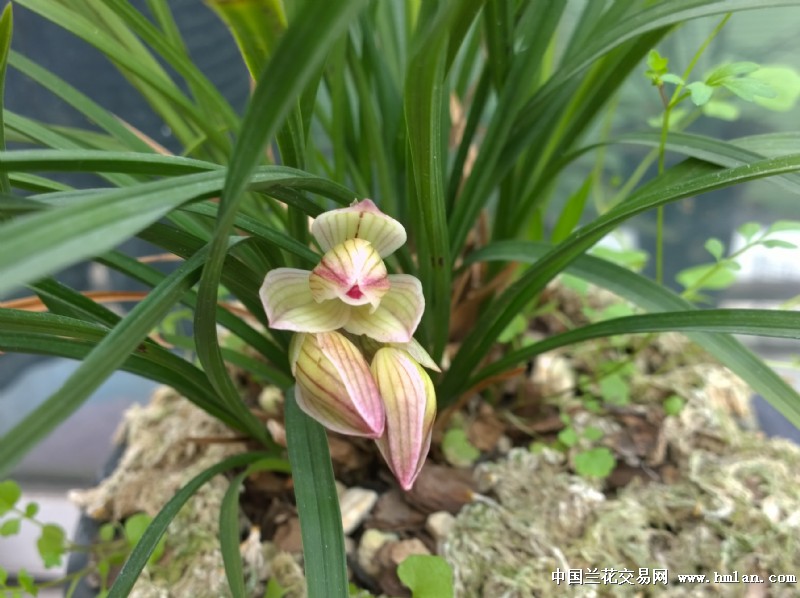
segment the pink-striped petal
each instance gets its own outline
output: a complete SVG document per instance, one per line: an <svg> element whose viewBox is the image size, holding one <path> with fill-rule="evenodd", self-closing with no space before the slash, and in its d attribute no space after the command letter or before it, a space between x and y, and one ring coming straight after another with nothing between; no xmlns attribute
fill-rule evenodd
<svg viewBox="0 0 800 598"><path fill-rule="evenodd" d="M331 430L345 434L377 438L383 434L385 427L385 409L375 382L365 359L354 345L339 332L304 335L294 367L297 386L296 399L302 410Z"/></svg>
<svg viewBox="0 0 800 598"><path fill-rule="evenodd" d="M370 199L365 199L360 202L354 204L349 207L325 212L316 218L312 224L311 230L312 234L325 252L349 239L364 239L370 242L381 257L384 258L392 253L405 243L407 238L406 232L402 224L380 211Z"/></svg>
<svg viewBox="0 0 800 598"><path fill-rule="evenodd" d="M301 332L328 332L342 327L348 320L350 307L339 301L324 301L320 303L313 299L309 285L309 271L290 268L279 268L269 271L259 292L271 328Z"/></svg>
<svg viewBox="0 0 800 598"><path fill-rule="evenodd" d="M385 264L380 256L369 242L363 239L349 239L327 251L318 266L314 268L309 278L309 285L313 298L319 302L332 299L338 299L349 305L358 306L369 304L373 310L377 308L383 296L388 292L390 284Z"/></svg>
<svg viewBox="0 0 800 598"><path fill-rule="evenodd" d="M433 425L436 414L436 401L434 387L427 373L407 352L392 348L383 348L376 353L370 367L384 401L386 412L386 426L384 435L376 441L378 448L403 489L409 491L421 470L430 447Z"/></svg>
<svg viewBox="0 0 800 598"><path fill-rule="evenodd" d="M403 343L410 342L424 312L425 303L420 281L411 275L397 274L388 276L390 288L375 311L371 312L369 306L353 307L348 321L344 326L345 330L356 335L365 335L384 343Z"/></svg>

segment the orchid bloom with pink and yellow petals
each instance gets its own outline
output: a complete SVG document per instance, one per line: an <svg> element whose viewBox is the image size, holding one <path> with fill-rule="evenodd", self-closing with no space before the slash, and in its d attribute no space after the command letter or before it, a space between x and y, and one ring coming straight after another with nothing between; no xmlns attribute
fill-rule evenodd
<svg viewBox="0 0 800 598"><path fill-rule="evenodd" d="M268 273L260 290L260 294L271 328L310 333L329 332L340 329L356 335L366 335L380 342L409 342L423 314L424 302L421 284L415 277L404 274L389 275L383 260L406 242L406 231L400 223L381 212L371 200L366 199L349 207L325 212L314 220L311 231L325 253L320 262L312 271L289 268L278 268Z"/></svg>
<svg viewBox="0 0 800 598"><path fill-rule="evenodd" d="M383 259L406 242L406 232L400 223L384 214L368 199L348 207L323 213L313 222L311 231L324 252L319 264L311 271L280 267L268 273L259 291L271 328L295 331L289 350L289 360L296 382L295 397L298 405L304 412L335 432L375 439L381 453L403 489L409 490L420 472L429 449L436 410L434 387L423 366L438 371L437 365L413 336L424 310L424 300L420 282L412 276L403 274L389 275Z"/></svg>

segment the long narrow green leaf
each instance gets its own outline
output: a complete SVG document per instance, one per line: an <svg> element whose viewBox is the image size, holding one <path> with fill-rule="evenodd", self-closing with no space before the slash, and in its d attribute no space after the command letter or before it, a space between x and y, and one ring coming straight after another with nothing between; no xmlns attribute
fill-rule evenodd
<svg viewBox="0 0 800 598"><path fill-rule="evenodd" d="M220 306L216 314L217 322L259 352L271 363L287 376L289 371L286 352L272 342L266 334L260 332L226 309ZM97 259L98 263L103 264L151 287L155 287L163 281L165 275L149 265L143 264L135 259L117 252L110 252ZM229 262L223 282L232 292L239 290L236 285L239 279L248 279L243 275L238 263ZM251 289L253 301L243 295L236 296L258 320L262 308L255 289ZM185 253L170 242L167 250L179 252L180 257L188 258L202 247L202 241L196 240ZM180 303L193 309L196 307L197 294L190 290L183 297ZM154 235L153 241L158 239L161 243L165 243L164 225L157 224L152 226L159 229L159 233ZM256 307L260 311L252 311Z"/></svg>
<svg viewBox="0 0 800 598"><path fill-rule="evenodd" d="M229 28L238 46L252 78L255 80L262 71L278 40L288 26L282 0L242 0L235 2L224 0L209 0L208 5L216 11Z"/></svg>
<svg viewBox="0 0 800 598"><path fill-rule="evenodd" d="M790 420L797 420L800 409L800 396L794 388L737 340L729 335L687 332L687 336L710 353L764 397ZM693 310L697 308L674 292L643 276L599 258L585 255L578 258L567 268L567 272L608 290L651 312ZM533 263L548 253L553 247L542 243L505 241L493 243L469 256L465 261L466 265L482 260L515 261L526 263ZM483 374L479 372L478 377L482 380Z"/></svg>
<svg viewBox="0 0 800 598"><path fill-rule="evenodd" d="M293 378L259 359L254 358L232 349L223 346L221 350L224 361L241 369L254 379L268 385L274 385L281 389L289 388L294 382ZM176 349L182 349L196 353L196 346L193 338L185 336L161 332L160 337Z"/></svg>
<svg viewBox="0 0 800 598"><path fill-rule="evenodd" d="M54 128L14 113L6 109L4 114L5 118L5 124L8 130L20 133L27 137L32 142L56 149L69 150L76 150L85 149L85 144L60 133ZM135 177L126 174L97 173L116 187L134 184L138 181Z"/></svg>
<svg viewBox="0 0 800 598"><path fill-rule="evenodd" d="M218 170L223 168L212 163L183 157L147 153L76 149L72 150L21 150L0 152L0 171L39 171L115 172L169 176Z"/></svg>
<svg viewBox="0 0 800 598"><path fill-rule="evenodd" d="M124 598L128 596L150 556L171 522L183 506L197 491L201 487L215 476L228 470L249 465L258 461L268 459L273 461L277 469L282 466L280 460L276 460L268 453L253 453L232 456L209 468L195 477L175 494L151 522L123 566L108 594L108 598Z"/></svg>
<svg viewBox="0 0 800 598"><path fill-rule="evenodd" d="M601 321L549 337L530 346L513 351L482 370L481 378L492 376L534 356L553 349L594 339L624 334L634 334L658 332L702 332L725 333L795 339L800 339L800 313L777 310L739 309L705 309L635 315ZM800 401L792 405L791 420L800 428Z"/></svg>
<svg viewBox="0 0 800 598"><path fill-rule="evenodd" d="M229 590L232 598L245 598L247 594L245 585L244 570L240 549L240 510L239 505L240 487L250 472L249 468L232 479L221 504L219 516L219 536L221 553Z"/></svg>
<svg viewBox="0 0 800 598"><path fill-rule="evenodd" d="M383 137L385 133L384 129L383 114L376 110L372 91L363 64L363 57L358 56L353 45L349 43L347 49L348 62L355 84L359 99L359 105L363 122L364 145L368 147L371 159L375 165L378 193L375 197L379 197L382 209L387 213L396 214L398 202L391 174L391 168L388 155L392 145L387 146Z"/></svg>
<svg viewBox="0 0 800 598"><path fill-rule="evenodd" d="M509 70L509 62L513 54L513 30L514 8L508 0L488 0L483 13L485 26L488 61L490 67L489 71L493 75L495 88L501 89Z"/></svg>
<svg viewBox="0 0 800 598"><path fill-rule="evenodd" d="M579 223L584 210L585 204L592 186L594 178L589 175L584 182L568 199L553 229L551 238L554 243L558 243L567 238L572 231Z"/></svg>
<svg viewBox="0 0 800 598"><path fill-rule="evenodd" d="M63 207L48 210L0 225L0 293L57 271L64 267L111 249L122 239L127 238L166 215L169 211L191 200L217 196L222 186L225 170L219 170L141 184L134 186L89 194L86 198L73 200ZM254 189L267 189L278 186L301 188L316 192L348 197L349 191L324 179L317 178L301 171L280 167L264 167L255 175L250 183ZM43 238L49 239L47 244L39 242Z"/></svg>
<svg viewBox="0 0 800 598"><path fill-rule="evenodd" d="M15 463L34 445L77 409L83 402L111 373L122 365L129 354L138 348L140 352L146 350L146 345L140 345L147 335L189 288L196 282L198 272L206 257L206 252L198 252L195 256L181 265L128 314L114 329L110 331L63 385L48 399L5 436L0 444L0 462L5 466ZM241 402L237 405L227 404L241 426L256 438L266 441L268 437L263 427Z"/></svg>
<svg viewBox="0 0 800 598"><path fill-rule="evenodd" d="M30 286L54 314L66 315L111 328L119 322L121 317L106 307L97 303L89 298L52 278L46 278ZM54 308L58 305L61 309Z"/></svg>
<svg viewBox="0 0 800 598"><path fill-rule="evenodd" d="M307 85L317 73L335 39L344 32L353 19L366 4L366 0L359 0L343 3L316 3L309 5L300 18L286 31L260 77L241 127L241 135L234 148L223 189L217 225L208 260L203 272L199 289L195 325L199 358L217 392L229 403L239 399L236 390L227 374L218 343L214 314L217 306L218 288L228 247L227 239L234 225L237 213L252 174L261 158L263 147L277 131Z"/></svg>
<svg viewBox="0 0 800 598"><path fill-rule="evenodd" d="M238 215L235 222L236 227L248 233L258 237L299 257L310 265L315 265L319 260L320 256L305 245L288 235L265 225L253 218L243 215ZM203 202L190 205L181 209L185 211L216 218L219 210L216 204Z"/></svg>
<svg viewBox="0 0 800 598"><path fill-rule="evenodd" d="M535 264L501 296L492 309L488 310L481 316L474 329L465 340L442 384L445 400L452 399L463 381L458 381L464 372L472 371L514 316L521 311L548 282L605 235L626 220L649 209L680 199L744 182L800 170L800 154L762 161L730 169L720 170L709 165L688 161L667 172L667 176L661 177L637 192L628 200L574 233Z"/></svg>
<svg viewBox="0 0 800 598"><path fill-rule="evenodd" d="M604 28L597 27L598 34L587 38L588 43L579 45L580 49L565 62L548 82L542 92L530 100L519 114L515 129L519 131L527 131L531 122L540 112L536 105L552 101L554 93L569 80L580 75L583 70L602 56L628 41L642 34L678 24L689 20L726 13L785 6L799 6L799 0L672 0L664 3L632 5L636 8L623 17L617 19ZM625 3L618 1L617 5L625 7Z"/></svg>
<svg viewBox="0 0 800 598"><path fill-rule="evenodd" d="M230 142L181 91L160 66L139 44L136 51L129 45L122 44L110 34L107 27L101 27L70 6L46 0L17 0L17 3L37 13L50 20L91 44L120 66L127 76L133 75L135 79L147 85L140 88L141 93L153 103L156 111L161 113L172 129L184 144L189 144L194 135L184 124L187 118L209 139L220 149L230 148ZM128 31L128 41L137 44L136 38Z"/></svg>
<svg viewBox="0 0 800 598"><path fill-rule="evenodd" d="M535 3L528 4L518 26L521 37L519 45L522 49L516 56L498 100L498 104L490 121L476 161L481 164L481 168L475 169L465 183L461 196L455 204L449 228L449 239L452 259L456 258L481 208L497 180L494 171L504 145L514 125L514 120L524 103L531 81L541 66L540 57L558 23L565 6L563 2L547 2L542 5Z"/></svg>
<svg viewBox="0 0 800 598"><path fill-rule="evenodd" d="M167 0L147 0L147 5L155 21L170 44L176 48L185 48L180 30L175 21L171 11Z"/></svg>
<svg viewBox="0 0 800 598"><path fill-rule="evenodd" d="M9 175L11 183L14 188L20 189L37 193L41 193L67 191L73 189L70 186L41 176L24 173L13 173Z"/></svg>
<svg viewBox="0 0 800 598"><path fill-rule="evenodd" d="M232 415L215 403L216 398L209 390L209 384L195 384L194 378L204 378L202 372L191 364L168 352L160 354L156 351L149 351L144 356L135 353L127 358L118 369L120 369L171 387L196 405L233 429L240 429ZM24 353L65 358L79 361L84 359L97 347L97 342L67 338L50 334L37 334L29 331L21 332L6 332L0 329L0 350L18 353ZM0 464L0 472L8 473L4 464Z"/></svg>
<svg viewBox="0 0 800 598"><path fill-rule="evenodd" d="M465 174L465 165L477 131L491 91L491 73L490 69L484 69L475 89L469 109L469 113L459 146L451 169L447 191L447 204L448 214L453 212L454 205Z"/></svg>
<svg viewBox="0 0 800 598"><path fill-rule="evenodd" d="M631 72L666 33L668 29L659 29L645 34L615 49L598 61L579 79L560 91L558 97L549 103L547 116L537 120L537 137L526 149L526 155L517 172L521 173L513 196L522 198L513 217L506 219L514 225L511 231L519 231L531 214L535 216L543 212L549 197L548 189L552 187L556 171L551 166L553 160L571 148L583 135L628 78ZM504 162L508 157L504 156L500 160L501 172L506 169ZM504 155L511 150L505 147Z"/></svg>
<svg viewBox="0 0 800 598"><path fill-rule="evenodd" d="M5 151L5 139L4 106L5 82L5 78L11 42L13 26L13 17L12 6L10 3L6 5L0 18L0 151ZM4 172L0 172L0 192L9 193L11 189L8 173Z"/></svg>
<svg viewBox="0 0 800 598"><path fill-rule="evenodd" d="M194 63L183 46L177 46L166 37L127 0L103 0L109 9L109 13L115 14L151 49L159 54L188 84L199 106L203 107L204 114L213 124L219 121L231 129L235 129L239 123L239 117L222 94L208 79Z"/></svg>
<svg viewBox="0 0 800 598"><path fill-rule="evenodd" d="M273 458L256 461L244 471L233 478L225 494L220 508L219 529L220 547L229 589L234 598L247 598L240 546L240 488L246 478L255 472L264 471L280 471L288 474L291 470L287 462Z"/></svg>
<svg viewBox="0 0 800 598"><path fill-rule="evenodd" d="M800 144L792 135L781 134L742 138L728 141L686 132L670 132L665 143L665 149L676 152L684 156L698 159L729 168L749 163L769 157L777 157L793 153L800 153ZM563 157L553 168L557 172L580 156L599 147L612 144L625 144L642 145L648 147L660 147L660 133L635 133L626 135L600 143L583 147ZM794 192L800 192L800 175L792 173L771 177L766 180ZM767 153L772 145L773 153ZM774 146L782 148L778 150Z"/></svg>
<svg viewBox="0 0 800 598"><path fill-rule="evenodd" d="M152 151L149 145L111 113L65 81L32 61L16 52L12 51L9 56L9 65L23 73L85 116L89 121L94 123L132 150L142 152Z"/></svg>
<svg viewBox="0 0 800 598"><path fill-rule="evenodd" d="M416 242L419 259L419 272L428 308L423 318L423 331L432 335L434 359L439 359L447 341L450 311L450 255L447 237L447 221L444 192L444 162L442 136L442 115L445 97L444 84L445 65L448 37L445 33L457 14L458 3L442 4L442 10L436 15L437 25L431 26L426 38L419 42L417 51L410 60L404 99L404 104L415 191L410 197L414 224L419 236ZM469 10L470 3L461 3Z"/></svg>
<svg viewBox="0 0 800 598"><path fill-rule="evenodd" d="M294 391L290 388L285 397L287 447L292 468L295 494L300 521L309 598L344 598L348 596L348 586L344 540L341 515L325 429L300 409L294 397Z"/></svg>

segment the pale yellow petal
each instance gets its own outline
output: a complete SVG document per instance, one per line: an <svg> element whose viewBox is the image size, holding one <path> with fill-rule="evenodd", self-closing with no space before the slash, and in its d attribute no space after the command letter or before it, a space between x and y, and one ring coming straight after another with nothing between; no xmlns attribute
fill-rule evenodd
<svg viewBox="0 0 800 598"><path fill-rule="evenodd" d="M325 212L316 218L313 223L311 229L312 234L325 252L349 239L358 238L368 240L383 259L395 251L406 242L407 237L405 229L399 222L380 211L374 203L367 198L346 208L338 209Z"/></svg>
<svg viewBox="0 0 800 598"><path fill-rule="evenodd" d="M309 286L309 271L290 268L277 268L267 274L259 293L271 328L301 332L328 332L342 327L348 319L350 307L340 301L325 301L318 303L312 296Z"/></svg>
<svg viewBox="0 0 800 598"><path fill-rule="evenodd" d="M363 334L383 343L403 343L410 342L423 314L425 305L421 284L415 277L403 274L389 275L390 288L375 311L371 312L369 306L352 307L350 318L344 327L350 333L359 335Z"/></svg>

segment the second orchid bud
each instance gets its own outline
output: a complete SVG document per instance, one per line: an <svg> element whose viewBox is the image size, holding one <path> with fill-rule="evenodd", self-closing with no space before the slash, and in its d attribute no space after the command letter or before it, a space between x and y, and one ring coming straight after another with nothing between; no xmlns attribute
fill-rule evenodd
<svg viewBox="0 0 800 598"><path fill-rule="evenodd" d="M423 368L404 350L386 347L376 352L371 364L371 370L384 401L386 413L386 427L384 435L376 441L381 453L403 489L409 491L420 472L430 447L433 426L436 414L436 399L433 383Z"/></svg>

